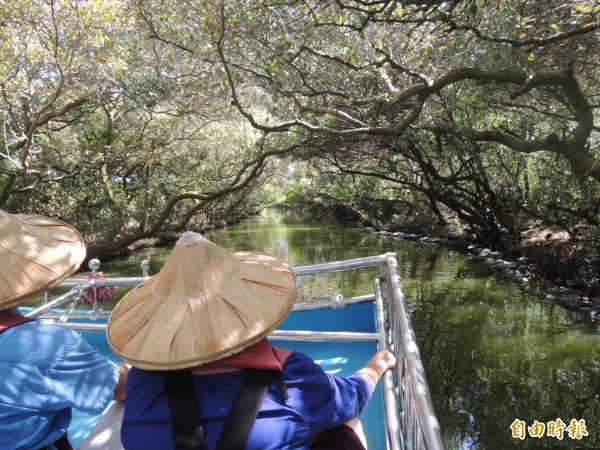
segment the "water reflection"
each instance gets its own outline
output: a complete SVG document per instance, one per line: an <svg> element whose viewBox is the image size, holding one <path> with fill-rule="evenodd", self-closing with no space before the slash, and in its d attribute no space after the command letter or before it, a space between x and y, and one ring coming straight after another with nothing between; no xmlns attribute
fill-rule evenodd
<svg viewBox="0 0 600 450"><path fill-rule="evenodd" d="M436 409L448 448L503 449L521 445L527 448L600 448L599 430L600 350L597 326L589 320L531 296L522 288L491 276L483 277L475 263L461 257L452 262L447 259L441 268L445 275L439 274L433 283L424 274L405 280L405 290ZM531 426L535 420L546 423L558 418L568 425L572 419L585 420L589 436L580 440L568 438L566 430L563 440L554 437L527 437L522 441L513 437L509 427L516 418ZM473 271L477 272L474 277L464 275ZM461 274L453 278L450 273Z"/></svg>
<svg viewBox="0 0 600 450"><path fill-rule="evenodd" d="M600 339L596 322L533 296L525 287L497 277L474 258L438 246L404 242L367 233L359 226L315 219L300 212L269 210L238 225L208 233L207 238L229 251L255 250L278 256L298 266L396 251L406 296L447 449L467 449L550 448L555 449L600 448ZM299 280L300 301L326 298L339 290L346 297L363 294L372 290L373 279L380 269L370 269ZM572 419L584 420L589 434L580 440L570 438L565 430L563 440L551 436L513 438L510 426L517 418L530 426L536 421L547 423L558 418L568 425ZM105 275L140 274L139 261L145 258L151 261L151 273L157 273L171 249L146 250L125 260L103 264Z"/></svg>
<svg viewBox="0 0 600 450"><path fill-rule="evenodd" d="M301 212L270 209L258 216L225 230L216 230L206 234L207 238L228 251L243 251L250 250L261 251L279 257L288 262L294 267L379 254L389 251L379 237L367 233L358 225L341 225L335 221L317 220ZM341 292L345 298L366 293L371 287L378 270L374 268L343 273L338 272L320 276L298 279L299 302L316 301L329 298L336 292Z"/></svg>

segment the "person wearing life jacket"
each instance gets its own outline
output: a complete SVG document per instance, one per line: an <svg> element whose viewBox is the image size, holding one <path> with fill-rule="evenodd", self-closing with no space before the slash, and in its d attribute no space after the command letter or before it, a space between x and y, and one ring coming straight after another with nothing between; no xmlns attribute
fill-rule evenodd
<svg viewBox="0 0 600 450"><path fill-rule="evenodd" d="M41 295L75 272L85 257L85 249L82 238L76 230L63 222L37 215L10 214L0 209L0 450L72 450L67 433L73 408L92 414L100 414L112 399L124 401L128 366L115 364L99 354L77 333L69 329L33 320L21 314L18 307L29 300Z"/></svg>
<svg viewBox="0 0 600 450"><path fill-rule="evenodd" d="M228 253L197 233L186 232L178 241L161 271L129 292L114 308L107 325L107 337L113 353L132 366L127 382L127 392L121 429L121 440L125 450L179 450L204 449L291 450L328 449L364 450L365 446L355 429L361 412L369 400L380 377L396 363L393 353L379 349L360 371L346 377L336 377L326 373L312 359L300 352L273 348L266 337L281 324L291 311L296 298L296 278L288 264L272 256L248 252Z"/></svg>

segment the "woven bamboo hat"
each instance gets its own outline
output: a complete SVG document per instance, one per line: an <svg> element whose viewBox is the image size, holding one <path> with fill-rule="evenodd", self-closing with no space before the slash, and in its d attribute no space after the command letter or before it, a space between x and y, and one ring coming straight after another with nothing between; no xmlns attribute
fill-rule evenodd
<svg viewBox="0 0 600 450"><path fill-rule="evenodd" d="M44 216L34 215L10 214L0 209L0 310L18 306L23 303L42 294L56 285L75 272L85 258L86 251L82 237L74 228L62 222Z"/></svg>
<svg viewBox="0 0 600 450"><path fill-rule="evenodd" d="M107 328L107 337L113 352L134 367L151 370L170 370L183 369L218 360L239 352L265 337L284 320L292 309L296 296L296 280L292 269L284 262L274 257L258 253L242 252L230 254L197 233L186 232L178 241L161 271L139 285L123 297L112 311Z"/></svg>

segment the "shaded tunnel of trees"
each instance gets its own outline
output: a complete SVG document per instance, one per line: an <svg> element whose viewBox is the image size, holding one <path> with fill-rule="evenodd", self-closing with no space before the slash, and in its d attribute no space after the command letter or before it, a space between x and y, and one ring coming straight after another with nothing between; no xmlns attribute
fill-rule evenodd
<svg viewBox="0 0 600 450"><path fill-rule="evenodd" d="M314 207L378 227L460 237L517 256L523 249L527 230L545 230L546 241L531 243L535 257L552 279L591 286L600 286L600 161L598 111L600 107L599 48L600 7L595 1L537 0L371 1L325 0L244 1L130 0L84 2L75 0L13 1L0 7L0 97L2 136L0 155L0 208L12 212L45 214L66 221L80 230L89 248L89 256L108 258L151 239L169 238L182 230L237 220L275 202ZM546 245L556 235L565 241L551 248Z"/></svg>

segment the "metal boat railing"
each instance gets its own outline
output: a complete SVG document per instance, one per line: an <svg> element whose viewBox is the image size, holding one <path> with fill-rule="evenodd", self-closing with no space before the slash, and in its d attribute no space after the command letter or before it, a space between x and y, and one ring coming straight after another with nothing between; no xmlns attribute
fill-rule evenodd
<svg viewBox="0 0 600 450"><path fill-rule="evenodd" d="M393 404L386 406L393 411L400 411L400 422L398 426L402 433L402 442L405 450L442 450L443 446L439 424L433 409L427 381L419 350L407 307L395 257L388 257L386 264L387 295L385 301L386 307L381 308L381 314L387 313L389 331L386 344L382 345L393 349L398 362L396 370L385 372L383 381L386 386L385 392L389 392L390 388L399 389L397 395L389 396L389 401ZM398 406L392 403L395 399L399 402Z"/></svg>
<svg viewBox="0 0 600 450"><path fill-rule="evenodd" d="M385 373L382 382L386 421L388 450L443 450L440 428L432 406L429 390L414 331L410 319L394 252L370 257L298 267L293 269L298 277L317 275L325 273L386 264L385 274L375 279L375 294L347 299L332 298L332 302L339 302L343 304L368 300L375 300L377 328L377 333L339 332L327 332L275 330L269 338L327 341L376 341L381 348L388 348L393 351L398 362L396 369ZM58 315L57 325L84 331L106 331L106 325L101 323L77 322L66 322L74 305L86 290L93 289L94 293L101 286L134 286L148 278L147 269L148 265L146 261L142 263L143 277L93 278L89 280L70 278L61 283L61 287L71 287L70 291L51 301L48 296L44 305L27 313L30 318L45 315L58 306L71 302L67 312ZM298 310L322 307L323 303L297 304L294 309ZM99 267L99 261L94 260L89 263L94 275ZM97 299L94 299L92 318L99 313ZM382 283L386 284L385 295L382 287Z"/></svg>

